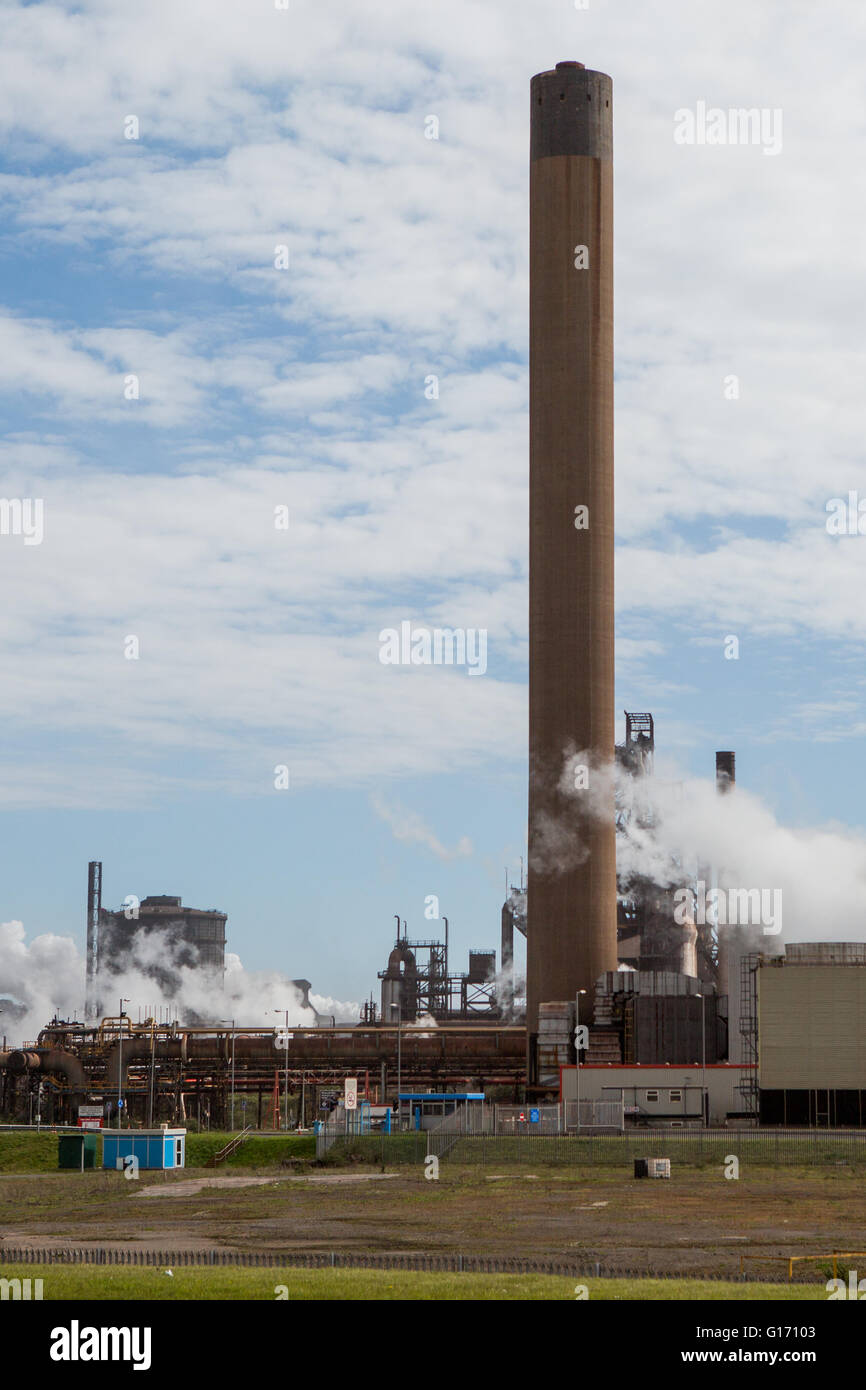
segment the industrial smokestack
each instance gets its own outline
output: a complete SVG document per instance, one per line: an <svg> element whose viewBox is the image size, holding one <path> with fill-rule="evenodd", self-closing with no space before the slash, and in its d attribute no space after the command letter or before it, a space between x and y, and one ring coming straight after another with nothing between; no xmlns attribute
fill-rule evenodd
<svg viewBox="0 0 866 1390"><path fill-rule="evenodd" d="M96 982L99 964L99 932L101 921L102 891L102 863L98 861L90 861L88 865L88 882L86 940L85 1018L91 1020L97 1018L100 1008L100 1003L96 996Z"/></svg>
<svg viewBox="0 0 866 1390"><path fill-rule="evenodd" d="M735 753L731 751L716 751L716 785L718 793L727 793L735 786Z"/></svg>
<svg viewBox="0 0 866 1390"><path fill-rule="evenodd" d="M573 999L577 990L587 990L586 1019L598 974L617 968L615 830L613 805L599 818L599 774L614 758L613 276L612 197L612 83L608 76L569 61L531 79L530 262L530 731L527 1027L530 1038L537 1033L539 1003ZM567 755L584 754L590 780L574 763L566 770Z"/></svg>

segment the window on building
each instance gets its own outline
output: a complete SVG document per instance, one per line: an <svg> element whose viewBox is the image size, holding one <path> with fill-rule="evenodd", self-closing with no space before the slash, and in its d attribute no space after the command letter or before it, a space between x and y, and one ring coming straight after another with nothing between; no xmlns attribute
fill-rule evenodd
<svg viewBox="0 0 866 1390"><path fill-rule="evenodd" d="M671 1089L669 1093L670 1101L673 1103L682 1103L682 1091L679 1089Z"/></svg>
<svg viewBox="0 0 866 1390"><path fill-rule="evenodd" d="M659 1099L659 1094L658 1090L647 1090L646 1095L646 1099L647 1103L658 1103Z"/></svg>

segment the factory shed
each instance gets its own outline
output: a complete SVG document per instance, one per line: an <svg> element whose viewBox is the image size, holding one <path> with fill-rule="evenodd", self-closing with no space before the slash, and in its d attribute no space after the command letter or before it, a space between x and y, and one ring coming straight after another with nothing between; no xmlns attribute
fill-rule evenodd
<svg viewBox="0 0 866 1390"><path fill-rule="evenodd" d="M757 958L753 976L760 1083L760 1122L766 1125L861 1128L866 1122L866 945L861 942L809 942L787 944L784 956Z"/></svg>
<svg viewBox="0 0 866 1390"><path fill-rule="evenodd" d="M163 1170L183 1168L185 1164L185 1129L160 1128L151 1130L103 1130L103 1168L109 1169L126 1166L127 1160L133 1159L140 1169Z"/></svg>

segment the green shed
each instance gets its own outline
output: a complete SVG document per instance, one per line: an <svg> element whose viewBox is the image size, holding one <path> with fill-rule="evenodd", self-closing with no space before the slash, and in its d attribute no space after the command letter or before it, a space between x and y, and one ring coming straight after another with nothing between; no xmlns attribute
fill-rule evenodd
<svg viewBox="0 0 866 1390"><path fill-rule="evenodd" d="M98 1145L99 1135L91 1131L82 1132L59 1135L58 1168L63 1169L71 1169L81 1171L85 1169L94 1169L98 1166Z"/></svg>

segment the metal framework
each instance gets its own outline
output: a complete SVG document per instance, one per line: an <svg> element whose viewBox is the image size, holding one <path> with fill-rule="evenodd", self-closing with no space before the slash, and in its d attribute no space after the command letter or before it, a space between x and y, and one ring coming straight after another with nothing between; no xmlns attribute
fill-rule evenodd
<svg viewBox="0 0 866 1390"><path fill-rule="evenodd" d="M444 1024L428 1028L418 1024L289 1029L288 1068L272 1029L202 1027L185 1029L148 1020L141 1024L105 1019L98 1026L55 1022L42 1031L37 1042L0 1056L0 1112L28 1118L31 1096L42 1096L42 1116L47 1123L76 1117L78 1104L102 1100L115 1108L120 1084L126 1104L123 1114L138 1123L181 1122L190 1116L209 1123L226 1123L232 1084L232 1053L235 1057L234 1092L242 1099L256 1097L260 1124L276 1083L284 1098L317 1086L341 1088L346 1075L362 1078L364 1090L384 1096L396 1090L399 1062L404 1083L419 1088L483 1089L490 1085L520 1086L525 1074L525 1030L519 1026L475 1020L460 1025Z"/></svg>
<svg viewBox="0 0 866 1390"><path fill-rule="evenodd" d="M760 957L757 953L742 955L740 963L740 1013L739 1030L743 1040L743 1062L753 1066L745 1080L741 1082L738 1088L744 1103L744 1107L757 1121L759 1109L759 1091L757 1075L758 1051L757 972Z"/></svg>

